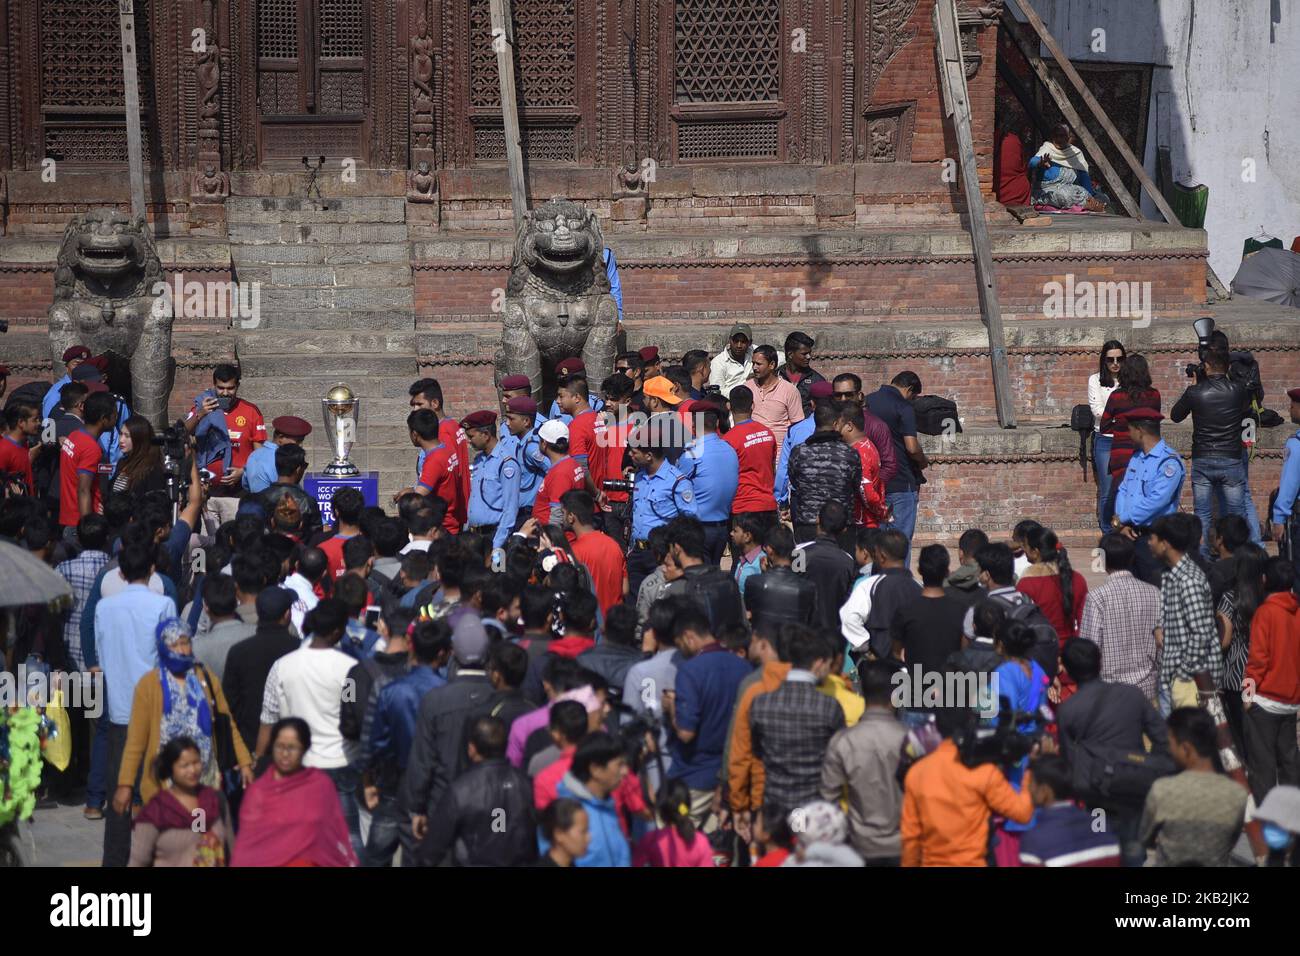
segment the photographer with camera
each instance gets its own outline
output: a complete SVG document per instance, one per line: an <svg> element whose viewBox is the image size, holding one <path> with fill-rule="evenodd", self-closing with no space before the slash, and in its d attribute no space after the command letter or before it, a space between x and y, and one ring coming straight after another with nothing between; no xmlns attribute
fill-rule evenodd
<svg viewBox="0 0 1300 956"><path fill-rule="evenodd" d="M1247 519L1245 500L1246 470L1242 461L1243 431L1252 426L1248 413L1252 397L1244 384L1232 380L1228 374L1230 359L1227 349L1211 346L1203 351L1203 372L1171 408L1170 420L1181 423L1190 413L1193 419L1192 480L1195 512L1205 529L1211 527L1215 500L1221 502L1226 514L1235 514ZM1202 541L1202 555L1209 557L1208 541Z"/></svg>
<svg viewBox="0 0 1300 956"><path fill-rule="evenodd" d="M972 735L976 720L975 711L965 708L945 708L936 713L936 726L943 739L938 748L912 765L905 778L900 828L903 867L939 866L984 867L988 865L990 818L995 814L1022 825L1030 822L1035 811L1031 771L1024 774L1019 793L1009 784L997 762L966 763L957 744Z"/></svg>

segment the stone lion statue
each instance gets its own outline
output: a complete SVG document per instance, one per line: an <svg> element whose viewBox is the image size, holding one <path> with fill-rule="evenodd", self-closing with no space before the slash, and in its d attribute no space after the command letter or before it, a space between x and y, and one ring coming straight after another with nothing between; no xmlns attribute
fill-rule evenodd
<svg viewBox="0 0 1300 956"><path fill-rule="evenodd" d="M557 197L532 209L525 217L516 237L510 277L504 300L503 336L497 359L498 375L527 374L535 395L540 395L544 376L549 390L555 365L566 358L582 358L593 394L613 369L618 310L612 296L603 258L604 244L597 216L578 203Z"/></svg>
<svg viewBox="0 0 1300 956"><path fill-rule="evenodd" d="M63 351L74 345L85 345L94 353L108 355L113 369L130 368L130 408L159 427L164 426L172 376L171 339L173 312L169 298L155 294L167 281L154 244L144 222L110 208L100 208L74 217L66 228L57 259L53 302L48 311L50 345L56 370L61 367Z"/></svg>

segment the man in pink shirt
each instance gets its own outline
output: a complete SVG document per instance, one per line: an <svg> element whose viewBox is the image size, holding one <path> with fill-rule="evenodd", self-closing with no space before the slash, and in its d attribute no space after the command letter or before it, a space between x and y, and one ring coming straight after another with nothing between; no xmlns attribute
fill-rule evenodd
<svg viewBox="0 0 1300 956"><path fill-rule="evenodd" d="M778 455L786 434L791 426L805 418L801 397L796 386L777 375L778 366L776 350L770 344L755 348L753 358L753 375L745 384L753 393L753 419L768 427L776 438Z"/></svg>

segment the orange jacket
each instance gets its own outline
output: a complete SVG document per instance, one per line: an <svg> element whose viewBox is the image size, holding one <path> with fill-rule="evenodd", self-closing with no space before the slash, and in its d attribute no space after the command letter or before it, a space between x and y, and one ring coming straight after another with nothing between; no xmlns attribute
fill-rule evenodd
<svg viewBox="0 0 1300 956"><path fill-rule="evenodd" d="M763 764L754 756L749 716L754 699L761 694L771 692L779 687L791 669L791 664L777 661L765 664L759 679L744 691L737 704L731 738L728 768L729 798L733 812L761 809L765 779Z"/></svg>
<svg viewBox="0 0 1300 956"><path fill-rule="evenodd" d="M935 751L915 764L906 774L900 828L903 867L948 866L981 867L986 865L990 814L995 813L1019 823L1028 823L1035 809L1029 791L1030 775L1026 773L1019 794L1012 788L996 765L987 763L970 769L962 763L955 744L946 739Z"/></svg>

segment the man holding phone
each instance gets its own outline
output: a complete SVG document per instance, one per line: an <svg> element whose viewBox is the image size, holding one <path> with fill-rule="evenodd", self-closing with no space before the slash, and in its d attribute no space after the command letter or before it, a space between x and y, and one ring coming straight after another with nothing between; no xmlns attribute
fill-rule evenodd
<svg viewBox="0 0 1300 956"><path fill-rule="evenodd" d="M242 476L250 455L268 439L263 415L256 405L238 396L241 373L237 366L222 363L213 370L213 387L197 396L194 406L185 419L186 431L199 438L201 465L215 474L207 507L217 526L234 518L237 511Z"/></svg>

